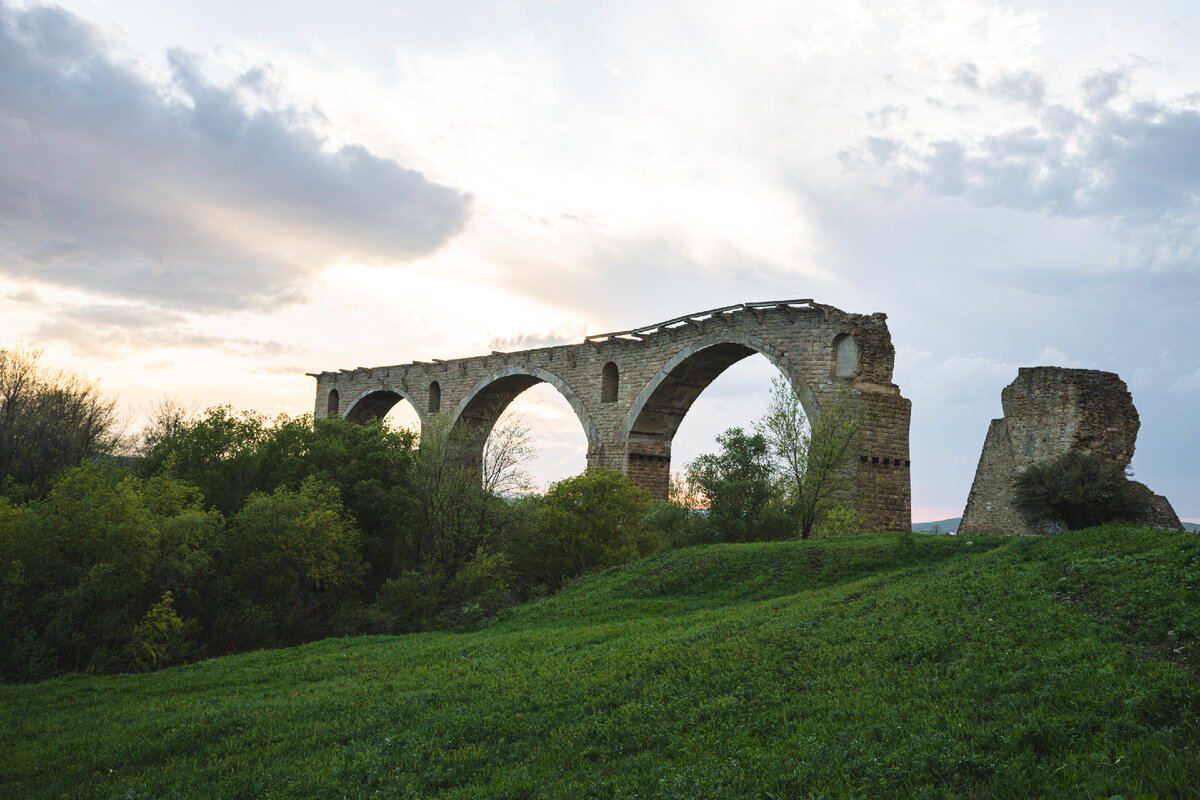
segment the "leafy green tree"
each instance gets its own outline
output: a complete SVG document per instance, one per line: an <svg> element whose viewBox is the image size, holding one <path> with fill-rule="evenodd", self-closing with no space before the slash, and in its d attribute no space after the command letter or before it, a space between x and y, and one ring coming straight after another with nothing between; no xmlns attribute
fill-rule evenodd
<svg viewBox="0 0 1200 800"><path fill-rule="evenodd" d="M307 415L290 419L279 419L264 437L258 448L262 492L284 487L298 490L305 480L313 478L338 489L344 509L354 520L361 535L368 593L373 593L384 581L406 569L418 568L421 559L418 550L419 511L416 436L412 431L393 428L380 419L357 425L337 416L315 420Z"/></svg>
<svg viewBox="0 0 1200 800"><path fill-rule="evenodd" d="M338 606L357 599L364 569L360 554L359 531L344 510L337 489L310 476L298 490L280 488L271 493L255 493L231 520L216 547L217 601L219 611L211 627L212 644L220 651L298 642L322 635Z"/></svg>
<svg viewBox="0 0 1200 800"><path fill-rule="evenodd" d="M244 504L251 493L264 490L264 462L259 453L260 446L270 433L267 417L252 411L236 412L228 405L209 407L201 418L178 424L171 420L152 419L150 427L164 429L163 435L155 439L145 434L144 438L153 442L145 453L143 473L149 475L165 472L185 483L199 488L208 502L226 516L236 513Z"/></svg>
<svg viewBox="0 0 1200 800"><path fill-rule="evenodd" d="M118 470L83 466L70 472L55 486L45 500L18 514L11 506L0 508L0 533L5 551L5 592L0 617L0 668L8 679L37 679L65 671L89 670L107 672L131 667L129 648L140 620L170 591L197 600L207 575L207 547L221 517L196 507L199 494L162 477L149 486Z"/></svg>
<svg viewBox="0 0 1200 800"><path fill-rule="evenodd" d="M1015 486L1015 504L1030 522L1061 521L1071 530L1090 527L1112 521L1136 519L1145 509L1150 499L1149 489L1129 480L1127 469L1121 464L1092 453L1069 451L1054 459L1031 466L1017 478Z"/></svg>
<svg viewBox="0 0 1200 800"><path fill-rule="evenodd" d="M111 453L120 446L115 402L103 398L95 385L71 373L46 370L39 365L40 351L0 350L0 492L15 500L44 497L54 483L67 471L99 455Z"/></svg>
<svg viewBox="0 0 1200 800"><path fill-rule="evenodd" d="M824 403L817 419L809 420L793 387L779 375L774 379L767 413L755 426L767 444L774 459L784 500L802 538L808 538L823 519L836 509L840 530L846 520L855 516L852 498L853 489L851 468L862 424L862 411L851 387L844 385Z"/></svg>
<svg viewBox="0 0 1200 800"><path fill-rule="evenodd" d="M564 580L591 570L627 562L652 552L660 543L660 538L643 523L650 496L623 475L612 470L595 469L553 484L543 498L530 498L521 507L525 524L510 531L506 548L526 593L539 585L555 591Z"/></svg>
<svg viewBox="0 0 1200 800"><path fill-rule="evenodd" d="M175 611L172 593L167 590L158 603L154 604L134 629L125 650L126 662L132 671L144 672L168 666L176 662L186 650L184 636L185 624Z"/></svg>
<svg viewBox="0 0 1200 800"><path fill-rule="evenodd" d="M483 436L483 430L469 420L461 420L452 426L449 414L440 414L425 422L417 454L417 494L420 508L419 519L418 552L423 562L436 564L448 576L452 576L470 560L479 547L490 549L514 520L509 503L499 495L511 479L520 475L522 464L519 460L509 460L504 464L471 463L470 458ZM507 448L508 454L523 450L527 459L531 451L515 446ZM487 458L489 452L485 446L482 457ZM528 436L518 431L515 435Z"/></svg>
<svg viewBox="0 0 1200 800"><path fill-rule="evenodd" d="M716 438L721 450L715 454L702 454L688 465L688 480L707 502L707 524L716 530L722 539L729 541L745 541L784 538L790 534L787 520L778 505L772 459L767 440L761 433L747 434L742 428L730 428Z"/></svg>
<svg viewBox="0 0 1200 800"><path fill-rule="evenodd" d="M168 473L199 487L208 501L228 517L241 510L253 492L270 493L281 487L298 491L305 480L315 478L338 489L344 509L355 521L362 535L363 556L368 568L365 585L371 593L387 579L419 564L416 438L413 432L391 428L379 419L359 426L339 417L315 420L308 414L294 418L280 416L272 421L255 412L235 412L227 406L210 407L200 418L191 418L176 404L164 401L142 437L148 448L143 470L149 474Z"/></svg>

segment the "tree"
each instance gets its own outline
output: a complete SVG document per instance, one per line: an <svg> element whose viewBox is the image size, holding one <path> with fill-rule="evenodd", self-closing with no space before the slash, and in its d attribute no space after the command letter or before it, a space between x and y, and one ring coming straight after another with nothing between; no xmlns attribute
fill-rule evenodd
<svg viewBox="0 0 1200 800"><path fill-rule="evenodd" d="M308 477L297 491L281 487L270 493L255 493L232 519L216 547L219 600L225 612L216 619L213 634L218 651L274 644L288 644L314 638L328 629L328 619L348 597L355 597L363 571L359 546L359 532L344 511L337 488Z"/></svg>
<svg viewBox="0 0 1200 800"><path fill-rule="evenodd" d="M149 418L139 435L137 446L138 454L144 457L150 456L159 445L173 439L194 423L199 416L195 404L188 406L175 397L163 396L149 407Z"/></svg>
<svg viewBox="0 0 1200 800"><path fill-rule="evenodd" d="M0 502L0 556L9 567L2 571L4 593L0 598L0 674L22 680L39 679L64 671L85 669L104 672L148 664L146 646L155 647L153 664L164 665L180 655L187 615L200 613L199 596L208 573L208 548L222 522L219 515L199 509L199 492L162 477L144 483L120 470L92 465L71 470L44 498L19 514L12 506ZM174 608L177 596L186 607Z"/></svg>
<svg viewBox="0 0 1200 800"><path fill-rule="evenodd" d="M505 412L499 418L490 432L484 446L481 469L481 486L485 491L493 494L509 492L528 492L534 485L528 467L537 454L537 450L532 441L529 428L522 414Z"/></svg>
<svg viewBox="0 0 1200 800"><path fill-rule="evenodd" d="M1128 479L1127 467L1096 454L1077 451L1069 451L1054 459L1031 466L1017 478L1015 486L1015 504L1031 523L1049 520L1063 522L1068 529L1074 530L1102 524L1110 521L1135 519L1145 510L1151 495L1147 488Z"/></svg>
<svg viewBox="0 0 1200 800"><path fill-rule="evenodd" d="M541 585L551 590L557 589L564 580L591 570L627 562L647 554L659 545L659 537L645 528L643 521L649 504L649 495L620 473L605 469L593 469L553 484L542 498L532 497L527 500L527 524L513 530L505 548L526 589Z"/></svg>
<svg viewBox="0 0 1200 800"><path fill-rule="evenodd" d="M69 372L45 370L39 365L40 351L0 350L0 492L17 501L44 497L59 477L69 470L99 455L113 452L121 443L115 402L102 398L95 384Z"/></svg>
<svg viewBox="0 0 1200 800"><path fill-rule="evenodd" d="M237 513L252 492L267 489L262 480L263 461L258 454L259 447L269 434L268 419L260 413L249 411L235 412L230 405L211 406L199 420L173 419L176 409L168 405L159 408L168 417L152 421L150 430L162 433L147 451L142 468L146 475L164 471L182 481L200 488L208 502L226 516ZM151 433L147 437L153 440L157 434Z"/></svg>
<svg viewBox="0 0 1200 800"><path fill-rule="evenodd" d="M778 468L784 497L791 515L796 519L801 538L808 538L822 518L837 504L848 504L853 488L850 469L862 424L862 412L854 392L848 385L842 385L822 406L820 415L814 420L807 419L798 395L788 381L780 376L775 378L767 411L756 427L769 446Z"/></svg>
<svg viewBox="0 0 1200 800"><path fill-rule="evenodd" d="M419 550L424 561L436 563L448 576L457 572L480 547L488 548L514 520L511 506L499 494L528 486L526 466L535 453L528 436L528 430L518 418L501 418L488 437L480 423L461 418L453 424L449 414L433 415L424 425L417 454L418 466L417 491L420 504L421 532ZM483 458L473 463L472 456ZM490 445L487 439L498 440Z"/></svg>
<svg viewBox="0 0 1200 800"><path fill-rule="evenodd" d="M689 464L689 480L707 503L707 524L714 527L726 541L747 541L782 538L788 535L785 521L776 505L775 476L768 442L762 433L747 434L742 428L730 428L716 438L722 450L716 454L703 454Z"/></svg>

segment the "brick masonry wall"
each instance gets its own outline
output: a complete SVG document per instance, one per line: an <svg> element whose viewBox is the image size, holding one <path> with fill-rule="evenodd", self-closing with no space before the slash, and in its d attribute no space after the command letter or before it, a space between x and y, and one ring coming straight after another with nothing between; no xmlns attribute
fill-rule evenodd
<svg viewBox="0 0 1200 800"><path fill-rule="evenodd" d="M706 318L696 315L688 323L584 343L458 359L317 373L315 416L327 416L330 392L337 391L339 413L356 422L382 415L402 397L410 401L425 425L433 412L429 400L434 381L440 391L440 412L455 421L463 417L492 420L522 388L542 380L553 384L573 407L588 438L588 466L604 466L623 472L657 498L665 497L669 486L671 441L679 422L703 387L695 385L695 375L708 382L730 362L757 352L767 356L798 389L810 416L820 413L820 404L849 384L869 411L854 464L855 484L873 530L908 530L911 524L909 433L910 404L891 381L894 353L884 314L853 315L826 304L744 308ZM610 362L617 367L618 382L615 400L602 400L604 366ZM853 336L855 359L838 366L837 341Z"/></svg>

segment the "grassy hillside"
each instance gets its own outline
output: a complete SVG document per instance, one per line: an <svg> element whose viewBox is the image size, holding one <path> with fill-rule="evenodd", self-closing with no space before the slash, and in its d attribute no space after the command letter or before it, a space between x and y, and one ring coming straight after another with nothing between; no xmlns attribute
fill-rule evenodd
<svg viewBox="0 0 1200 800"><path fill-rule="evenodd" d="M523 607L477 632L330 640L294 649L251 653L140 676L72 677L36 685L0 687L0 796L105 798L218 797L800 797L1193 797L1200 782L1200 603L1200 536L1108 527L1043 539L973 540L939 536L896 536L697 548L669 552L579 581L555 597Z"/></svg>

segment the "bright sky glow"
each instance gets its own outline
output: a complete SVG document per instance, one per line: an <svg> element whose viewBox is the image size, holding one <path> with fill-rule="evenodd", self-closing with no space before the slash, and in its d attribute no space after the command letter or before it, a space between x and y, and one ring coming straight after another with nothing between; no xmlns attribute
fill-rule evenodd
<svg viewBox="0 0 1200 800"><path fill-rule="evenodd" d="M293 414L311 411L313 384L304 372L521 349L741 301L809 297L855 312L887 312L897 353L895 381L912 401L913 515L933 520L961 513L989 420L1000 415L999 392L1024 365L1080 366L1115 371L1129 384L1142 419L1134 472L1191 521L1200 517L1200 89L1200 18L1188 2L882 2L548 2L147 3L142 0L69 0L57 6L0 2L0 346L19 341L45 349L47 362L87 373L128 408L132 426L159 395ZM676 468L761 411L771 374L765 359L751 359L710 387L684 423L675 444ZM543 449L537 480L561 478L582 467L583 434L566 405L544 386L518 399Z"/></svg>

